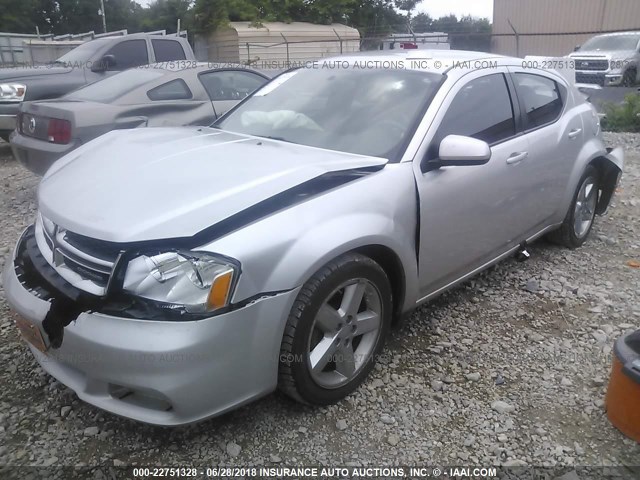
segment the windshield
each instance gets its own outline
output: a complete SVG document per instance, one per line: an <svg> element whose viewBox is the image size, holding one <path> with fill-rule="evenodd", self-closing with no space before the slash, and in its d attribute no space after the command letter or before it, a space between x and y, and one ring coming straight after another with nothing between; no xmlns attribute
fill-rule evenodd
<svg viewBox="0 0 640 480"><path fill-rule="evenodd" d="M640 35L612 35L610 36L596 36L587 41L580 49L580 51L587 51L600 50L604 51L629 50L636 50L637 47L640 40Z"/></svg>
<svg viewBox="0 0 640 480"><path fill-rule="evenodd" d="M57 59L52 63L70 64L78 64L85 63L91 59L96 51L104 45L104 42L99 40L94 40L81 44Z"/></svg>
<svg viewBox="0 0 640 480"><path fill-rule="evenodd" d="M217 127L234 132L271 138L316 147L358 154L376 156L393 160L401 155L404 147L413 134L418 116L423 113L427 103L439 86L442 75L417 71L394 69L357 69L352 67L336 70L328 68L318 69L303 68L284 73L256 92L236 109L216 123Z"/></svg>
<svg viewBox="0 0 640 480"><path fill-rule="evenodd" d="M163 71L158 69L144 69L134 68L114 75L93 83L67 94L64 98L75 100L94 101L92 102L107 103L113 102L121 97L148 82L163 76ZM144 96L145 100L148 97Z"/></svg>

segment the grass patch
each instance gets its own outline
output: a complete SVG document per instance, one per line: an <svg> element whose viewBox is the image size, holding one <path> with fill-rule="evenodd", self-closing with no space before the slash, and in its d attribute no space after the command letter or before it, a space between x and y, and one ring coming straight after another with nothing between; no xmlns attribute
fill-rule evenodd
<svg viewBox="0 0 640 480"><path fill-rule="evenodd" d="M613 132L640 132L640 95L634 93L626 96L624 101L621 105L611 104L606 104L603 108L606 115L603 120L603 130Z"/></svg>

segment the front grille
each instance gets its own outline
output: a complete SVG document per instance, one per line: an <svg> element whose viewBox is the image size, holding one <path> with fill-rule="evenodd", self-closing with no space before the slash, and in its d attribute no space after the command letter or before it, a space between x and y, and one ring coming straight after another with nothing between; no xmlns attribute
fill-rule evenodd
<svg viewBox="0 0 640 480"><path fill-rule="evenodd" d="M583 71L607 71L609 68L609 61L605 59L575 59L575 69Z"/></svg>
<svg viewBox="0 0 640 480"><path fill-rule="evenodd" d="M112 263L116 260L121 251L122 247L114 243L92 239L72 232L67 231L65 235L65 239L69 245L87 254L106 261Z"/></svg>
<svg viewBox="0 0 640 480"><path fill-rule="evenodd" d="M576 83L589 84L593 84L597 85L604 86L605 82L605 74L588 74L584 73L576 72L575 77L576 75Z"/></svg>
<svg viewBox="0 0 640 480"><path fill-rule="evenodd" d="M40 215L35 230L35 237L39 248L47 262L67 281L73 285L92 294L101 296L105 294L118 257L121 252L111 243L94 240L62 229Z"/></svg>

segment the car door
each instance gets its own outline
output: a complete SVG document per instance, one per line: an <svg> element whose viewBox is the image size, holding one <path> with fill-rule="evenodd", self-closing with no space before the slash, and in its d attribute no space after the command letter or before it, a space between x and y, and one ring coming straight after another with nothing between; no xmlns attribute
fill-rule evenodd
<svg viewBox="0 0 640 480"><path fill-rule="evenodd" d="M572 111L567 105L569 93L562 79L542 72L510 67L511 76L515 86L523 119L523 129L528 142L529 157L520 166L527 180L521 191L522 199L526 207L525 214L530 220L530 234L540 229L553 217L557 217L558 209L563 207L563 198L573 166L583 145L583 122L578 108Z"/></svg>
<svg viewBox="0 0 640 480"><path fill-rule="evenodd" d="M225 113L268 81L266 77L250 71L244 70L213 70L215 71L204 72L199 75L199 79L207 92L212 102L215 112L218 117Z"/></svg>
<svg viewBox="0 0 640 480"><path fill-rule="evenodd" d="M506 252L519 242L527 221L519 217L522 207L520 187L523 183L517 166L527 155L528 142L520 133L518 104L511 101L513 90L506 68L472 72L459 79L444 99L425 138L418 162L414 165L420 205L419 261L420 289L424 298L434 294ZM486 141L490 146L492 155L488 163L480 166L460 166L431 169L425 161L437 160L439 144L446 136L452 134L468 136Z"/></svg>

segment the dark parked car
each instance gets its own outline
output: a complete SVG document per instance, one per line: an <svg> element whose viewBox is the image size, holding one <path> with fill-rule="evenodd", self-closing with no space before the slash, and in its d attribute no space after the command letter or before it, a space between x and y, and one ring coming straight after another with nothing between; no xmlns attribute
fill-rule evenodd
<svg viewBox="0 0 640 480"><path fill-rule="evenodd" d="M29 102L22 105L17 127L10 139L14 155L22 164L35 173L43 174L57 159L81 145L111 130L142 127L198 125L207 125L269 80L268 76L260 72L242 67L233 68L187 62L187 66L161 64L131 69L79 89L58 99Z"/></svg>
<svg viewBox="0 0 640 480"><path fill-rule="evenodd" d="M183 38L144 34L134 34L125 36L100 38L84 43L67 53L51 64L37 67L31 66L18 68L0 69L0 138L7 140L9 135L16 125L16 118L20 105L24 101L57 98L84 85L98 81L118 72L134 67L158 62L175 61L194 62L195 57L187 40Z"/></svg>

